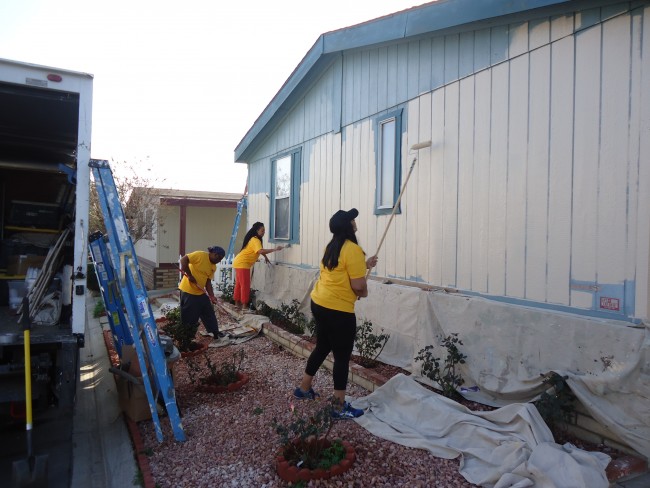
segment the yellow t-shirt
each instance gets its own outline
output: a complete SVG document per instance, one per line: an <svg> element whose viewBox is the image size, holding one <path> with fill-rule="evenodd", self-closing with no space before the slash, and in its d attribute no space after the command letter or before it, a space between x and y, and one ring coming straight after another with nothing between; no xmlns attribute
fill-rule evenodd
<svg viewBox="0 0 650 488"><path fill-rule="evenodd" d="M208 279L213 279L216 268L216 265L211 262L209 258L209 253L205 251L195 251L187 255L189 259L189 269L200 287L205 288ZM203 291L190 282L186 276L183 276L178 288L182 291L190 294L197 295L203 294Z"/></svg>
<svg viewBox="0 0 650 488"><path fill-rule="evenodd" d="M347 239L341 249L337 267L331 271L324 267L321 260L320 269L320 276L311 294L312 300L320 306L339 311L353 313L357 297L351 287L350 280L365 277L366 271L365 255L361 247Z"/></svg>
<svg viewBox="0 0 650 488"><path fill-rule="evenodd" d="M262 244L259 238L252 237L247 244L246 247L239 252L233 261L232 267L238 269L250 269L259 258L258 251L262 249Z"/></svg>

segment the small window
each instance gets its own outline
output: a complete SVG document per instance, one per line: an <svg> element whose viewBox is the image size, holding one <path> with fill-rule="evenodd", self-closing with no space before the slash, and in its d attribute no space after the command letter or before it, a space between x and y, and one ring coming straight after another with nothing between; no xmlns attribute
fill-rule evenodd
<svg viewBox="0 0 650 488"><path fill-rule="evenodd" d="M391 213L394 205L399 194L401 169L401 109L400 111L385 115L376 120L377 145L376 150L377 159L376 168L377 179L376 188L376 203L375 214L382 214Z"/></svg>
<svg viewBox="0 0 650 488"><path fill-rule="evenodd" d="M300 170L300 161L301 151L297 150L287 154L283 155L274 160L272 166L273 177L272 182L271 223L271 239L289 242L297 242L298 238L299 214Z"/></svg>

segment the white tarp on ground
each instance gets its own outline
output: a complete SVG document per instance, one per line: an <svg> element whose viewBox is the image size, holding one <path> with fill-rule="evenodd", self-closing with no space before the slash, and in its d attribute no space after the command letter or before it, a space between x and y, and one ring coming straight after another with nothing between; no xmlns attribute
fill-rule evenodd
<svg viewBox="0 0 650 488"><path fill-rule="evenodd" d="M537 308L511 305L488 299L441 292L432 292L413 287L382 284L371 280L369 284L369 297L358 302L356 312L359 321L371 320L377 334L382 328L391 336L380 358L384 362L398 366L419 375L419 365L413 363L418 351L428 345L435 345L434 355L445 358L446 352L439 344L441 338L457 332L464 344L459 348L468 358L461 370L466 386L479 386L480 392L463 394L466 398L494 406L502 406L514 402L526 402L536 399L545 388L540 375L553 371L568 376L567 383L593 417L611 432L611 438L630 446L646 457L650 457L650 332L645 326L635 327L625 322L587 317ZM300 299L303 313L309 314L309 293L317 276L317 271L285 266L256 265L252 286L258 290L258 298L276 307L279 302L290 303L293 298Z"/></svg>
<svg viewBox="0 0 650 488"><path fill-rule="evenodd" d="M409 447L425 449L438 457L449 459L461 456L460 473L470 482L481 486L499 488L510 487L563 488L568 486L598 488L609 486L605 470L611 458L600 452L586 452L568 444L561 446L553 442L551 433L534 406L530 404L512 404L490 412L473 412L455 402L426 389L407 376L398 375L369 395L353 402L354 407L368 409L365 415L356 420L359 424L375 435Z"/></svg>

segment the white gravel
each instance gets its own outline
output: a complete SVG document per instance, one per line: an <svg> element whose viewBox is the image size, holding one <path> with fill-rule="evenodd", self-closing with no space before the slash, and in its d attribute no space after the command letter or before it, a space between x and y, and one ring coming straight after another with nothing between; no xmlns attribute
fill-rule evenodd
<svg viewBox="0 0 650 488"><path fill-rule="evenodd" d="M189 440L183 443L175 441L167 418L161 418L165 441L158 444L151 421L138 423L148 453L155 484L161 487L274 487L291 486L280 479L275 473L275 457L280 445L279 437L271 426L273 419L290 419L292 402L299 410L301 402L295 402L291 393L302 377L305 361L284 350L262 335L241 345L207 350L213 363L220 364L242 347L246 355L242 370L250 375L250 382L237 392L216 394L197 392L189 379L185 359L175 366L177 401L182 414L183 428ZM339 421L333 427L329 437L347 440L356 448L357 460L349 471L333 479L312 481L302 486L317 487L442 487L454 488L476 486L467 482L458 472L459 461L436 458L426 451L404 447L374 436L352 421ZM332 391L331 372L321 369L316 376L314 388L328 397ZM368 395L366 390L354 384L348 384L348 394L355 398Z"/></svg>

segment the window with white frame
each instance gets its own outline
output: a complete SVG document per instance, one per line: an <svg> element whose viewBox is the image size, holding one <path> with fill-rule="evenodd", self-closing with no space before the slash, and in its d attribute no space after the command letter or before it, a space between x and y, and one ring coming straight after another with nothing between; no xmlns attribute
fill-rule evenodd
<svg viewBox="0 0 650 488"><path fill-rule="evenodd" d="M399 193L401 168L401 110L376 118L376 142L377 146L375 153L377 155L376 170L377 177L375 214L382 214L391 212Z"/></svg>
<svg viewBox="0 0 650 488"><path fill-rule="evenodd" d="M284 154L273 160L272 169L273 178L272 183L271 222L271 239L289 242L297 242L298 236L298 220L300 181L300 150L295 150L288 154Z"/></svg>

